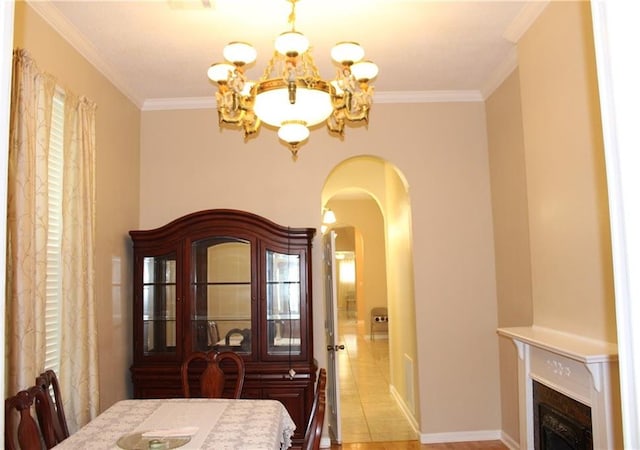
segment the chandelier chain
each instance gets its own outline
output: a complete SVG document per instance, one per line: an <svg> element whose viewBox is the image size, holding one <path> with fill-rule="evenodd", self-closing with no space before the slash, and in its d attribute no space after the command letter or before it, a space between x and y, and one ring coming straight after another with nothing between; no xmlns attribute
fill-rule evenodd
<svg viewBox="0 0 640 450"><path fill-rule="evenodd" d="M288 18L288 22L291 26L291 30L295 32L295 24L296 16L295 9L297 0L289 0L291 3L291 11Z"/></svg>

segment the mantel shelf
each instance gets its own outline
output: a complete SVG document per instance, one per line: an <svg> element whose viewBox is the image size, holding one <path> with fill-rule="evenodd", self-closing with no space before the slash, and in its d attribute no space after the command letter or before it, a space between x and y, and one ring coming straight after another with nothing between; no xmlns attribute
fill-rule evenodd
<svg viewBox="0 0 640 450"><path fill-rule="evenodd" d="M586 364L617 361L618 357L617 345L609 342L592 339L569 333L538 326L531 326L527 327L521 327L497 328L498 334L563 356Z"/></svg>

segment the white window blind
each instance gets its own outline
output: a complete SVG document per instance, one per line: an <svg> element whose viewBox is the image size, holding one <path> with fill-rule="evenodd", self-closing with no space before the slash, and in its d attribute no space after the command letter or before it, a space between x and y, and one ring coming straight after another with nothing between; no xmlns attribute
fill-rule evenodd
<svg viewBox="0 0 640 450"><path fill-rule="evenodd" d="M62 293L61 264L62 214L63 148L64 116L64 94L58 91L53 100L52 121L48 165L48 223L47 248L46 311L45 315L46 325L46 349L45 370L50 369L59 373L60 359L60 301Z"/></svg>

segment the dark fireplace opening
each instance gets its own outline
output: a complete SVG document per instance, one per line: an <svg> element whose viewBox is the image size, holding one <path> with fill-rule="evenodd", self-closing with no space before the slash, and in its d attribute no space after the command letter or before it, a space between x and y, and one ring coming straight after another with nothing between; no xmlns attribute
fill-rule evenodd
<svg viewBox="0 0 640 450"><path fill-rule="evenodd" d="M549 387L534 380L533 384L534 444L536 450L593 450L591 411L589 407Z"/></svg>

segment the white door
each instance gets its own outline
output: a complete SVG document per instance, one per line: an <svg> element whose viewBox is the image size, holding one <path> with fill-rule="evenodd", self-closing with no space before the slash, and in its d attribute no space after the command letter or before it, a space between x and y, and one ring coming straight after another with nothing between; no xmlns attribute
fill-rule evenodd
<svg viewBox="0 0 640 450"><path fill-rule="evenodd" d="M331 231L323 236L325 311L325 340L327 347L327 421L331 438L335 443L341 443L340 397L339 388L339 371L336 353L345 347L337 342L339 337L336 331L337 321L337 292L335 268L335 232Z"/></svg>

